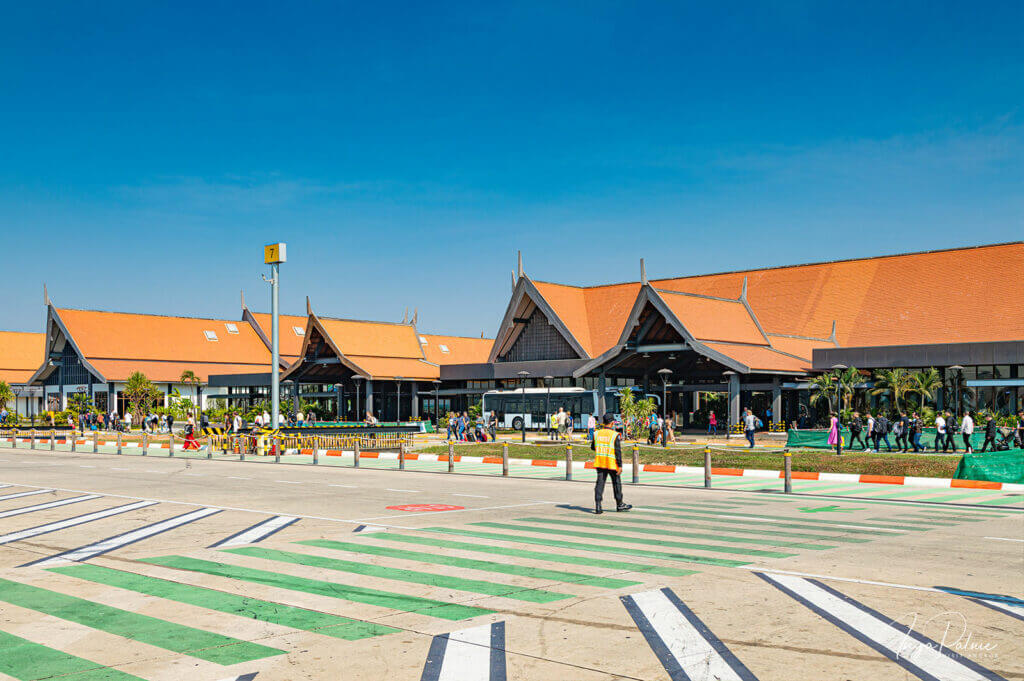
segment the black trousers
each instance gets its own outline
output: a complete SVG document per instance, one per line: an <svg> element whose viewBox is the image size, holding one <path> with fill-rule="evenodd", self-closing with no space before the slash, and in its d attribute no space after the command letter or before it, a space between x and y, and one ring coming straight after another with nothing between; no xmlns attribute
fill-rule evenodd
<svg viewBox="0 0 1024 681"><path fill-rule="evenodd" d="M941 446L945 451L946 443L946 434L937 432L935 436L934 445L934 451L938 452Z"/></svg>
<svg viewBox="0 0 1024 681"><path fill-rule="evenodd" d="M991 444L994 452L996 443L994 436L986 436L982 447L980 451L985 452Z"/></svg>
<svg viewBox="0 0 1024 681"><path fill-rule="evenodd" d="M850 441L847 448L852 449L855 442L860 442L860 447L866 450L867 446L862 437L862 431L856 431L851 433Z"/></svg>
<svg viewBox="0 0 1024 681"><path fill-rule="evenodd" d="M895 436L896 443L897 449L904 452L909 449L908 435L904 433L902 433Z"/></svg>
<svg viewBox="0 0 1024 681"><path fill-rule="evenodd" d="M621 476L619 472L611 469L597 468L596 471L597 475L594 492L596 503L601 503L607 477L611 477L613 494L617 505L623 505L623 498Z"/></svg>
<svg viewBox="0 0 1024 681"><path fill-rule="evenodd" d="M962 436L964 444L965 452L972 450L972 447L970 439L971 435L963 432Z"/></svg>
<svg viewBox="0 0 1024 681"><path fill-rule="evenodd" d="M955 433L951 433L947 432L946 438L946 442L943 446L943 452L946 452L948 446L954 454L957 450L957 446L955 437Z"/></svg>

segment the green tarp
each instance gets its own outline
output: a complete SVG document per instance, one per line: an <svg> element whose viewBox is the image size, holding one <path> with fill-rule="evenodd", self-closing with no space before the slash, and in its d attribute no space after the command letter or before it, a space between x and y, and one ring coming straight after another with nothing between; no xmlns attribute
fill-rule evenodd
<svg viewBox="0 0 1024 681"><path fill-rule="evenodd" d="M1000 452L966 454L959 463L954 478L963 479L1009 483L1024 483L1024 449L1014 449Z"/></svg>
<svg viewBox="0 0 1024 681"><path fill-rule="evenodd" d="M828 430L799 430L789 429L787 440L787 447L829 448L833 446L828 445ZM927 449L934 450L935 428L925 428L920 439L921 445ZM984 441L984 433L977 430L971 436L972 445L977 449L981 447ZM958 450L964 450L962 435L958 434L953 436ZM848 446L850 442L849 430L845 428L842 430L844 447ZM894 447L896 443L896 437L894 433L889 433L889 441ZM864 441L868 440L866 432L862 431L861 436ZM861 448L858 442L857 449ZM884 447L884 440L881 445Z"/></svg>

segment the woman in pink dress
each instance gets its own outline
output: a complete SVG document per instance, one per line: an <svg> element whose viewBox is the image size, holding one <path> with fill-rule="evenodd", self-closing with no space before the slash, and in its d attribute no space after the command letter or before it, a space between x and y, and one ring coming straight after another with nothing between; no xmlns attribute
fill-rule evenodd
<svg viewBox="0 0 1024 681"><path fill-rule="evenodd" d="M830 413L830 426L828 438L828 444L831 446L835 446L838 442L839 435L838 430L838 419L835 413Z"/></svg>

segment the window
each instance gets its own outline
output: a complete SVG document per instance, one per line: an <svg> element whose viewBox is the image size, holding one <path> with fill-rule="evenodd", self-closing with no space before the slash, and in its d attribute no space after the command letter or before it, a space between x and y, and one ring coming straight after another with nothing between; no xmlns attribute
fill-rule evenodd
<svg viewBox="0 0 1024 681"><path fill-rule="evenodd" d="M427 345L428 341L426 337L424 336L419 336L419 341L421 345Z"/></svg>
<svg viewBox="0 0 1024 681"><path fill-rule="evenodd" d="M442 353L449 353L449 348L444 344L439 344L439 349L440 349Z"/></svg>
<svg viewBox="0 0 1024 681"><path fill-rule="evenodd" d="M303 337L305 332L304 328L302 327L297 326L293 326L293 332L294 332L296 336Z"/></svg>
<svg viewBox="0 0 1024 681"><path fill-rule="evenodd" d="M204 330L205 338L209 341L218 341L218 338L214 330Z"/></svg>
<svg viewBox="0 0 1024 681"><path fill-rule="evenodd" d="M238 334L239 332L237 325L233 323L225 323L225 326L229 334Z"/></svg>

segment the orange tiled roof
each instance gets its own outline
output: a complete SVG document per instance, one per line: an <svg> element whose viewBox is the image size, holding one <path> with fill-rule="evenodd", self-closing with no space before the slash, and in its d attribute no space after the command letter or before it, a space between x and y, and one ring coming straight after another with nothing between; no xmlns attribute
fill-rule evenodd
<svg viewBox="0 0 1024 681"><path fill-rule="evenodd" d="M357 356L346 355L346 358L361 369L363 373L371 379L393 379L400 376L404 379L431 380L439 378L440 370L438 366L421 359L388 357Z"/></svg>
<svg viewBox="0 0 1024 681"><path fill-rule="evenodd" d="M345 357L360 356L422 359L423 356L414 326L407 324L346 320L317 317L325 330Z"/></svg>
<svg viewBox="0 0 1024 681"><path fill-rule="evenodd" d="M659 293L667 305L683 325L696 339L703 340L722 341L760 345L768 345L768 340L760 330L744 304L740 301L723 299L664 291Z"/></svg>
<svg viewBox="0 0 1024 681"><path fill-rule="evenodd" d="M300 355L304 337L293 332L295 326L305 331L308 320L307 316L279 315L279 351L282 359L292 364ZM272 328L271 314L251 312L260 328L269 340L271 336Z"/></svg>
<svg viewBox="0 0 1024 681"><path fill-rule="evenodd" d="M591 358L603 353L616 343L640 289L638 282L588 288L569 286L540 281L531 282Z"/></svg>
<svg viewBox="0 0 1024 681"><path fill-rule="evenodd" d="M753 370L768 371L806 372L810 370L810 361L792 357L765 346L759 346L712 342L705 342L704 345L713 350L729 357Z"/></svg>
<svg viewBox="0 0 1024 681"><path fill-rule="evenodd" d="M421 345L424 355L429 362L440 365L486 363L495 339L465 337L429 334L419 334L427 343ZM441 344L448 348L448 353L441 350Z"/></svg>
<svg viewBox="0 0 1024 681"><path fill-rule="evenodd" d="M269 365L269 352L251 326L237 320L209 319L67 309L57 309L56 312L84 357L92 363L92 359L129 360L153 360L175 362L206 362L211 363ZM207 329L216 333L217 341L207 340L204 333ZM239 333L228 333L227 324L233 324Z"/></svg>
<svg viewBox="0 0 1024 681"><path fill-rule="evenodd" d="M191 370L204 382L208 381L210 375L270 373L270 356L268 352L266 364L257 364L216 363L197 361L165 361L89 359L90 364L109 381L125 381L134 371L141 371L150 380L156 383L179 383L181 375L185 370Z"/></svg>
<svg viewBox="0 0 1024 681"><path fill-rule="evenodd" d="M810 339L789 337L769 334L772 345L776 350L804 358L809 362L812 358L813 350L819 348L831 348L836 346L829 340Z"/></svg>
<svg viewBox="0 0 1024 681"><path fill-rule="evenodd" d="M830 335L833 319L837 321L837 342L844 347L860 346L1003 341L1024 339L1024 318L1015 312L1024 296L1024 242L823 263L667 279L652 281L658 288L725 297L738 297L745 276L748 282L748 301L767 332L822 338Z"/></svg>
<svg viewBox="0 0 1024 681"><path fill-rule="evenodd" d="M0 331L0 379L10 384L25 384L42 363L45 355L45 333L38 333Z"/></svg>

